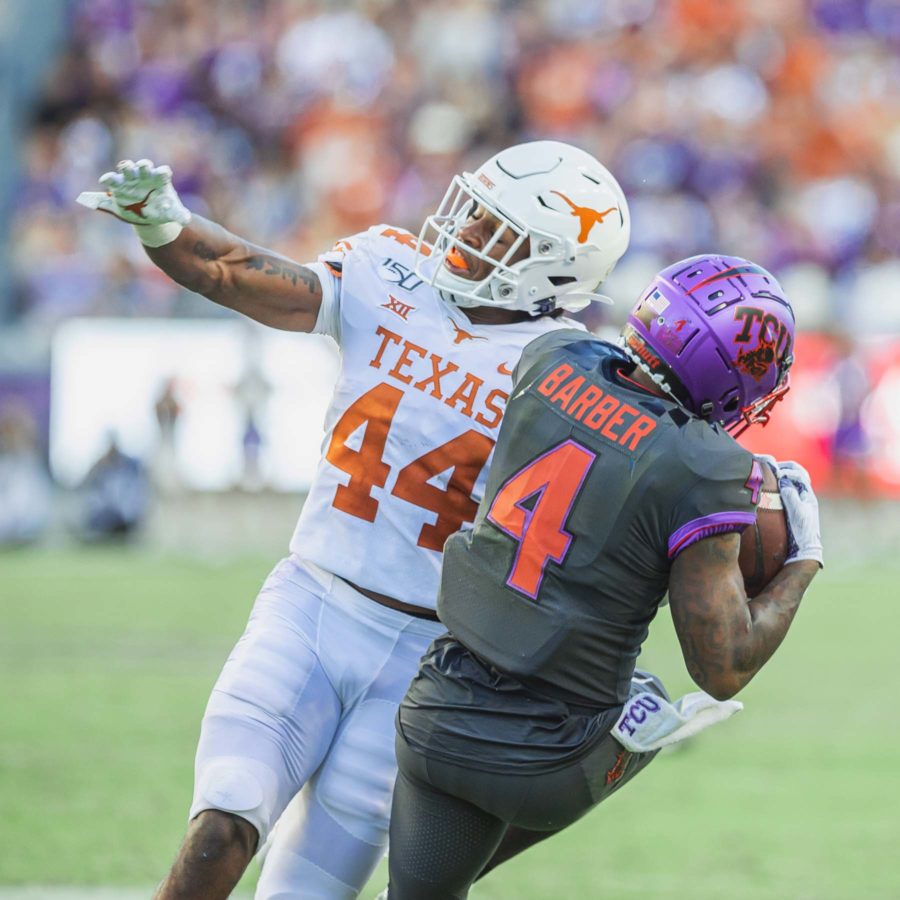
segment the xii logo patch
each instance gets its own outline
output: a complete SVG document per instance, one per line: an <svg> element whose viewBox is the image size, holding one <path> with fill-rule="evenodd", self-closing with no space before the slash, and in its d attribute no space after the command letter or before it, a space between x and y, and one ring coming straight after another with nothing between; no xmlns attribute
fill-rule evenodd
<svg viewBox="0 0 900 900"><path fill-rule="evenodd" d="M381 304L381 308L384 308L394 313L406 322L410 313L417 308L412 305L404 302L389 294L389 298L387 303Z"/></svg>

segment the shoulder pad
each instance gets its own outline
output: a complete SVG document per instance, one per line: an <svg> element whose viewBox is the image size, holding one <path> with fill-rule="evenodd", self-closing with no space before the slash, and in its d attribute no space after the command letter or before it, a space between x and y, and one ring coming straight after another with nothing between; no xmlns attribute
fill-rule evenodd
<svg viewBox="0 0 900 900"><path fill-rule="evenodd" d="M591 334L576 327L566 327L556 330L552 330L537 337L525 346L515 370L514 377L515 384L531 369L548 363L551 354L569 351L574 343L595 339Z"/></svg>
<svg viewBox="0 0 900 900"><path fill-rule="evenodd" d="M692 417L691 421L673 431L675 435L674 446L680 460L689 471L708 480L715 481L725 481L737 478L746 479L752 463L752 454L739 445L732 437L722 430L702 420Z"/></svg>
<svg viewBox="0 0 900 900"><path fill-rule="evenodd" d="M332 273L338 277L342 274L344 261L348 254L357 249L362 247L368 242L369 232L361 232L338 240L330 250L318 255L318 261L325 264Z"/></svg>
<svg viewBox="0 0 900 900"><path fill-rule="evenodd" d="M418 237L414 234L406 229L385 224L380 224L370 229L369 234L373 236L373 239L382 240L390 246L392 245L396 248L397 245L404 247L413 252L415 252L418 246ZM426 256L431 252L428 246Z"/></svg>
<svg viewBox="0 0 900 900"><path fill-rule="evenodd" d="M338 241L332 250L320 256L319 260L332 267L337 263L342 263L347 255L353 252L359 252L381 258L387 256L399 258L405 262L407 257L411 260L415 256L417 245L417 237L406 229L386 224L379 224L369 229Z"/></svg>

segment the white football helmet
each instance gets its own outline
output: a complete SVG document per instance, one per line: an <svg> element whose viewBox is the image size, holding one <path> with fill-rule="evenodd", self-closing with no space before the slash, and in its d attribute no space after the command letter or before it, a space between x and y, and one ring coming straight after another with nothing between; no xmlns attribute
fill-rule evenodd
<svg viewBox="0 0 900 900"><path fill-rule="evenodd" d="M571 145L554 141L539 141L512 146L495 155L474 172L455 176L436 213L427 218L420 231L415 268L418 276L436 288L444 299L461 307L485 305L525 311L533 315L546 314L559 307L572 311L584 308L592 299L607 300L594 292L626 250L630 234L630 218L624 194L612 174L591 155ZM478 204L502 223L480 251L461 242L456 235ZM490 275L477 282L451 272L444 263L448 254L462 248L470 255L491 263ZM508 228L515 238L499 262L487 255ZM525 241L530 248L529 257L515 263L509 262Z"/></svg>

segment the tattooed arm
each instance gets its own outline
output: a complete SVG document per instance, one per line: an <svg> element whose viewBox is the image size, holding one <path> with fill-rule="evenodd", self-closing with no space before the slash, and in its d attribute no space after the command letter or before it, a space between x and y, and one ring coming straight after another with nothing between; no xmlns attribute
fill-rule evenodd
<svg viewBox="0 0 900 900"><path fill-rule="evenodd" d="M727 699L743 688L773 654L787 633L805 591L819 568L818 562L806 560L785 565L764 591L751 600L747 600L737 559L740 543L739 534L726 534L700 540L680 553L672 565L669 587L670 607L688 671L697 685L718 699Z"/></svg>
<svg viewBox="0 0 900 900"><path fill-rule="evenodd" d="M181 285L221 305L235 310L265 325L288 331L311 331L315 324L322 298L322 289L317 275L309 269L275 253L246 242L214 223L195 215L175 240L157 248L145 247L148 256L163 271Z"/></svg>

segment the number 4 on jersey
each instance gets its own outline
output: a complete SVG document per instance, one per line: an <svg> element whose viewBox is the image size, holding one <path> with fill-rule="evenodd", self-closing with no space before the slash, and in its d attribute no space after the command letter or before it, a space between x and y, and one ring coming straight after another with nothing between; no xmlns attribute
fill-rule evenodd
<svg viewBox="0 0 900 900"><path fill-rule="evenodd" d="M573 440L567 440L536 459L505 482L496 495L486 518L519 544L507 582L509 586L533 599L537 599L547 562L563 563L573 536L563 529L576 498L596 455Z"/></svg>

